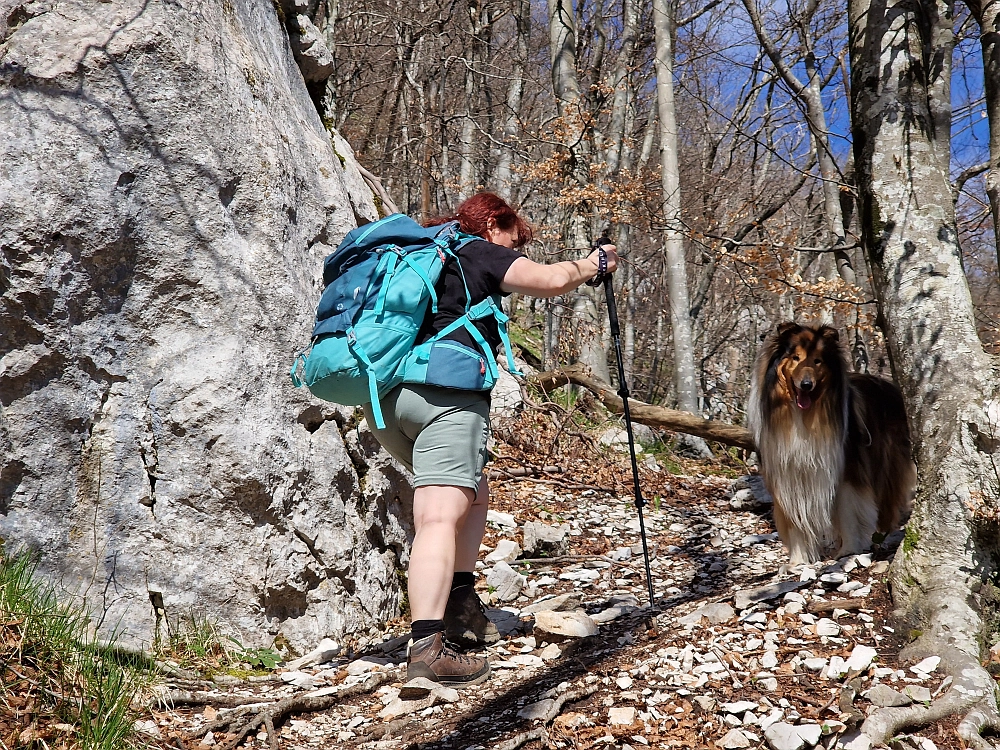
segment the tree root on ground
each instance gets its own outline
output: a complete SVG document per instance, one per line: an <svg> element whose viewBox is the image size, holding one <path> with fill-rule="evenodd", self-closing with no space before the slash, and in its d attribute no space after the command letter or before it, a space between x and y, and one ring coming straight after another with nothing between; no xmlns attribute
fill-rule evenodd
<svg viewBox="0 0 1000 750"><path fill-rule="evenodd" d="M548 744L548 733L546 726L551 722L561 713L563 706L567 703L574 703L588 697L597 691L597 686L589 686L578 690L566 692L554 699L552 704L541 718L542 726L519 734L496 746L494 750L516 750L529 742L536 740L541 740L544 746Z"/></svg>
<svg viewBox="0 0 1000 750"><path fill-rule="evenodd" d="M495 746L493 750L516 750L529 742L540 739L544 747L548 745L548 732L544 726L520 734Z"/></svg>
<svg viewBox="0 0 1000 750"><path fill-rule="evenodd" d="M220 717L202 727L197 732L185 734L181 739L188 741L202 737L209 732L223 732L233 736L216 746L216 750L233 750L251 733L263 725L267 732L270 750L279 750L278 735L274 725L282 723L289 715L320 711L333 707L346 698L369 693L394 678L395 674L387 672L374 672L363 681L327 695L316 696L304 695L294 695L270 704L256 712L250 707L239 708Z"/></svg>
<svg viewBox="0 0 1000 750"><path fill-rule="evenodd" d="M172 708L181 705L197 706L202 705L209 705L217 707L233 708L251 705L259 705L268 701L262 701L261 696L245 696L220 693L212 691L193 691L172 689L158 694L149 702L152 707Z"/></svg>
<svg viewBox="0 0 1000 750"><path fill-rule="evenodd" d="M956 730L965 744L974 750L996 750L996 746L981 735L984 729L1000 730L1000 711L998 711L996 686L992 677L975 658L957 648L945 646L930 651L924 643L922 650L940 656L945 670L954 679L951 687L939 698L928 705L876 709L865 721L860 730L876 745L885 744L902 729L926 725L954 714L965 714Z"/></svg>

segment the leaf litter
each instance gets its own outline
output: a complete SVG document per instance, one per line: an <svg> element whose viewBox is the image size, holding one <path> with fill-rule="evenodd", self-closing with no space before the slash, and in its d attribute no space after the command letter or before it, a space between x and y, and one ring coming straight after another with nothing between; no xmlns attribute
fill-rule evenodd
<svg viewBox="0 0 1000 750"><path fill-rule="evenodd" d="M407 691L404 701L406 618L388 622L383 640L351 647L329 661L292 672L277 670L279 679L224 685L205 683L196 703L185 701L194 685L164 684L160 707L139 723L149 744L178 748L327 748L504 750L554 748L757 748L862 747L851 738L877 701L919 702L948 687L940 674L905 669L896 656L905 639L892 626L886 575L900 535L890 536L870 553L788 570L786 553L775 534L767 498L745 465L728 453L709 461L683 458L659 449L638 454L656 609L650 611L627 451L603 446L566 414L529 410L513 420L495 420L491 465L492 510L477 571L477 588L503 638L486 650L494 670L486 683L463 690ZM567 637L535 623L537 611L555 608L595 622L597 635ZM564 531L562 553L525 559L525 524L532 522ZM953 750L961 746L947 721L901 741L901 746ZM502 563L520 579L501 591L486 581ZM501 544L519 555L507 561L484 562ZM277 722L264 717L279 705L286 709Z"/></svg>

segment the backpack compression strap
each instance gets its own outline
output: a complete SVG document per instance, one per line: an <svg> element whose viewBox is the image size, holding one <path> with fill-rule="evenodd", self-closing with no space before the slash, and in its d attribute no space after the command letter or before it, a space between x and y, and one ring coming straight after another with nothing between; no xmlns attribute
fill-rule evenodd
<svg viewBox="0 0 1000 750"><path fill-rule="evenodd" d="M357 343L356 335L353 326L347 329L347 343L351 352L364 366L366 370L373 414L378 429L386 429L379 403L378 387L373 364L361 345Z"/></svg>
<svg viewBox="0 0 1000 750"><path fill-rule="evenodd" d="M477 308L483 307L487 311L476 317L483 317L491 312L496 320L500 337L504 347L505 354L507 361L507 369L512 375L523 376L523 373L517 369L507 329L507 324L510 318L502 311L498 296L493 296L474 307L469 316L472 317L472 312L477 310Z"/></svg>

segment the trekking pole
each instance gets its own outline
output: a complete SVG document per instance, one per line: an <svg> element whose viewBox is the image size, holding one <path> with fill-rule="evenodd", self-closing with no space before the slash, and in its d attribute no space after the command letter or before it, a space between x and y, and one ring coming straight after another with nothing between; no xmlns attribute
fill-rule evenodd
<svg viewBox="0 0 1000 750"><path fill-rule="evenodd" d="M602 236L597 243L600 254L599 271L598 276L586 283L596 287L603 281L609 317L611 332L615 347L618 371L619 388L617 392L623 402L623 408L633 476L635 503L638 515L645 567L647 586L651 609L656 608L651 575L651 567L643 511L645 503L641 492L634 439L628 401L629 392L625 377L621 345L621 337L617 311L614 295L612 274L606 272L606 253L600 246L614 244L606 236Z"/></svg>

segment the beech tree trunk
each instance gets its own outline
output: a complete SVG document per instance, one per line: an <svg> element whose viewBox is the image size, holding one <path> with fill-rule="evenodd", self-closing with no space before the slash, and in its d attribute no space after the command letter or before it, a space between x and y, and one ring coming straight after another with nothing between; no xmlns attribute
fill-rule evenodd
<svg viewBox="0 0 1000 750"><path fill-rule="evenodd" d="M923 634L904 650L904 659L936 654L954 681L950 689L929 706L876 710L866 721L862 730L879 744L905 726L926 723L957 710L965 715L957 730L967 745L977 748L993 747L979 736L982 729L999 725L993 678L980 666L981 602L997 558L1000 491L998 479L1000 406L994 401L997 385L992 362L978 340L970 293L962 267L948 170L950 154L950 66L953 44L953 7L945 0L912 3L905 0L849 0L854 151L860 192L860 221L893 372L903 392L910 422L919 477L913 514L890 574L898 613Z"/></svg>
<svg viewBox="0 0 1000 750"><path fill-rule="evenodd" d="M684 247L684 236L681 230L681 199L677 153L677 128L673 89L673 14L668 0L654 0L653 7L656 52L655 57L656 84L663 197L663 210L665 226L664 249L670 318L674 347L674 373L677 403L679 409L698 414L698 395Z"/></svg>
<svg viewBox="0 0 1000 750"><path fill-rule="evenodd" d="M516 36L514 62L507 94L507 109L504 117L503 140L496 173L495 186L501 196L509 200L513 200L512 169L514 150L511 144L516 143L519 131L519 118L525 82L524 71L528 59L529 51L528 47L531 23L531 7L530 0L516 0L514 7Z"/></svg>
<svg viewBox="0 0 1000 750"><path fill-rule="evenodd" d="M552 82L559 115L562 121L563 145L567 152L567 167L563 178L570 189L583 187L589 184L589 159L582 107L582 96L576 64L576 19L571 0L548 0ZM602 324L598 312L598 297L594 288L583 286L571 294L571 303L576 323L576 340L579 360L590 368L597 377L607 382L610 378L606 351L602 343ZM588 248L592 243L585 206L573 203L564 222L563 240L566 246L576 249Z"/></svg>

